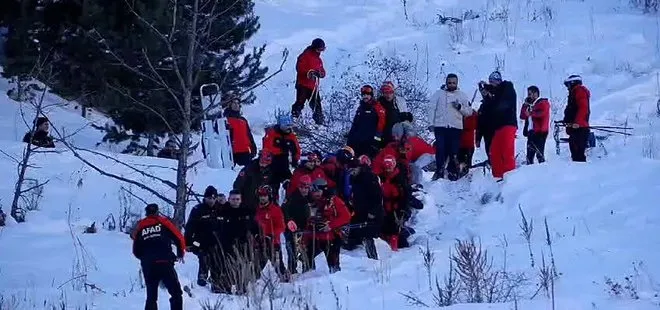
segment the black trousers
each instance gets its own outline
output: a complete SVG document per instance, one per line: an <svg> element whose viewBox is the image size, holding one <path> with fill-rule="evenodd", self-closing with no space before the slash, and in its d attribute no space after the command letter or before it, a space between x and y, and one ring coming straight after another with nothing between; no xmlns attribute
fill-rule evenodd
<svg viewBox="0 0 660 310"><path fill-rule="evenodd" d="M321 253L325 253L327 263L329 268L335 270L340 268L340 252L342 244L342 238L336 237L332 240L322 240L314 239L307 242L306 247L306 251L307 257L303 267L303 272L316 268L315 263L315 257Z"/></svg>
<svg viewBox="0 0 660 310"><path fill-rule="evenodd" d="M572 161L579 162L586 162L586 148L589 132L589 128L575 128L577 129L570 128L568 134L569 132L569 147L571 154Z"/></svg>
<svg viewBox="0 0 660 310"><path fill-rule="evenodd" d="M183 294L173 262L155 263L146 263L142 262L142 270L145 282L147 294L145 305L145 310L157 310L158 308L157 304L159 284L162 282L170 295L170 310L183 310Z"/></svg>
<svg viewBox="0 0 660 310"><path fill-rule="evenodd" d="M315 91L306 87L300 85L296 85L296 100L292 107L292 114L296 117L300 114L304 107L305 101L309 100L309 106L313 113L313 117L314 121L318 124L323 124L323 114L322 109L321 98L319 94L318 89ZM312 97L313 92L314 96Z"/></svg>
<svg viewBox="0 0 660 310"><path fill-rule="evenodd" d="M256 254L257 256L258 263L257 265L258 271L256 274L258 278L261 274L261 272L266 266L269 260L279 276L286 276L286 268L284 263L280 244L273 244L267 243L260 243Z"/></svg>
<svg viewBox="0 0 660 310"><path fill-rule="evenodd" d="M209 266L209 262L211 259L210 254L209 252L205 250L206 251L201 251L196 254L198 258L199 265L198 270L198 280L207 280L209 276L210 267Z"/></svg>
<svg viewBox="0 0 660 310"><path fill-rule="evenodd" d="M527 164L534 164L534 157L536 157L539 163L545 162L544 152L545 148L546 140L548 136L548 132L532 132L534 131L528 133L527 140L527 152L526 154Z"/></svg>

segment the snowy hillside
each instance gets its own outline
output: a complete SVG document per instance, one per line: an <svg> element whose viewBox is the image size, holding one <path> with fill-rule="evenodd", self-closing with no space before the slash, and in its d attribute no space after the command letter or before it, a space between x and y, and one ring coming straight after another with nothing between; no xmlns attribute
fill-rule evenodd
<svg viewBox="0 0 660 310"><path fill-rule="evenodd" d="M477 83L498 66L506 79L513 80L521 103L527 86L537 84L542 95L550 98L557 116L561 115L566 94L562 81L568 74L580 73L592 93L591 118L593 125L623 125L636 128L630 138L599 132L603 145L590 151L588 164L569 163L566 145L557 157L553 139L547 139L547 164L521 167L505 177L501 201L484 201L483 195L496 187L489 174L476 169L469 178L453 183L442 181L426 184L425 208L415 216L414 246L394 253L383 241L376 241L381 261L368 260L363 250L341 253L342 272L329 275L320 255L318 270L276 287L260 306L257 299L212 295L206 288L193 287L194 298L185 297L185 309L204 309L200 303L220 301L221 307L208 309L302 309L379 309L436 308L436 279L443 290L456 240L475 237L491 258L494 270L506 269L507 288L515 288L515 302L487 305L456 305L447 309L553 309L579 309L656 309L660 303L660 267L656 265L660 212L656 211L660 190L660 119L657 115L660 32L655 15L644 15L628 6L628 0L575 1L545 0L404 1L398 0L261 0L256 7L262 26L254 43L268 42L267 65L278 66L283 47L292 51L285 71L258 90L258 103L243 110L258 134L277 108L288 110L294 98L294 57L316 36L325 38L328 48L323 57L329 74L321 86L323 92L340 83L339 73L345 70L368 70L363 63L370 50L411 59L416 65L417 79L428 84L429 92L439 87L446 73L458 72L463 90L471 95ZM34 159L39 168L29 170L29 177L46 182L38 210L28 213L28 222L0 228L0 309L59 309L62 302L70 309L142 309L145 293L140 281L139 263L132 257L128 235L102 227L110 215L119 223L123 213L141 213L144 203L127 192L147 201L161 202L136 188L100 175L64 150L60 153L38 154ZM167 187L132 171L111 158L139 166L164 179L175 180L174 161L112 154L110 158L85 152L86 159L116 174L128 176L175 196ZM24 132L19 106L5 97L6 82L0 82L0 150L17 156L24 146L19 142ZM191 173L189 181L197 192L209 184L228 192L236 172L200 167ZM0 181L0 203L6 212L13 191L16 163L4 155L0 159L0 171L7 176ZM56 108L48 114L55 123L74 131L88 123L70 110ZM176 265L182 284L191 285L196 280L197 260L189 254L184 265ZM87 127L74 137L75 145L92 148L102 138L100 132ZM547 292L539 288L539 270L554 264L559 275ZM455 17L480 16L453 27L437 25L438 15ZM532 230L529 241L524 237L521 211ZM95 234L82 233L93 221L100 230ZM161 309L167 309L167 294L162 290L159 302ZM516 152L524 154L524 140L519 136ZM476 159L484 158L483 150L477 150Z"/></svg>

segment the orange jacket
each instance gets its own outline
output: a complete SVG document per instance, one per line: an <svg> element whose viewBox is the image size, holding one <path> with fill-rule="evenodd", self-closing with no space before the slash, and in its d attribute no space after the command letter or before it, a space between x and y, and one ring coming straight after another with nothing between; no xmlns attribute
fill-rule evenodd
<svg viewBox="0 0 660 310"><path fill-rule="evenodd" d="M297 136L294 132L288 133L282 132L276 125L267 129L264 137L262 141L263 143L262 149L269 151L274 156L286 155L287 156L291 154L295 162L299 161L301 156L301 150Z"/></svg>

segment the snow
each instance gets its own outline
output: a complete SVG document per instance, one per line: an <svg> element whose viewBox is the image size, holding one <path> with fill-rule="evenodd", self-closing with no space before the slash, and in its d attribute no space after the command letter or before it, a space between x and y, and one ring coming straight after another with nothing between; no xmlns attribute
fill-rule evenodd
<svg viewBox="0 0 660 310"><path fill-rule="evenodd" d="M342 252L342 271L329 276L322 254L317 259L319 269L280 286L274 309L297 309L292 299L311 299L318 309L394 309L415 308L401 294L411 294L430 305L434 304L420 250L428 244L435 257L431 278L446 276L455 240L475 236L493 258L494 265L525 273L531 281L522 291L536 291L538 266L542 255L550 262L544 224L547 220L559 279L555 282L555 309L658 309L660 266L656 266L660 212L656 211L660 182L660 142L656 102L658 98L660 37L657 16L644 15L628 7L628 1L515 1L493 0L457 1L407 1L407 21L401 0L263 0L255 5L262 24L253 44L267 43L266 65L278 67L282 48L292 51L284 71L257 90L258 102L243 109L257 135L272 121L275 109L288 110L294 98L294 57L316 36L324 38L329 49L322 55L329 73L360 65L368 51L379 49L383 54L418 59L419 79L428 82L429 92L439 87L446 73L458 72L463 90L470 94L478 82L499 66L505 78L514 81L521 102L527 86L535 83L552 102L553 120L561 118L566 92L561 82L568 74L580 74L592 93L591 118L592 125L625 125L635 128L630 138L596 131L598 136L608 136L602 146L589 151L589 163L571 163L566 145L557 156L552 138L547 139L545 164L520 167L506 176L503 185L495 184L489 174L475 168L470 178L455 182L426 182L425 208L415 216L414 246L394 253L378 239L379 261L368 260L364 251ZM109 213L118 218L123 205L140 214L144 203L125 194L124 187L148 202L164 203L138 188L106 178L83 164L68 151L60 147L58 153L36 154L34 161L40 168L27 170L30 177L48 181L39 210L29 212L26 223L18 224L9 219L7 228L0 228L0 297L0 310L14 298L18 306L10 309L42 309L65 298L69 307L88 305L91 309L142 309L145 293L139 282L139 264L130 253L131 241L126 234L101 228ZM175 180L174 161L117 154L119 147L96 146L103 134L89 126L90 121L100 125L108 120L95 114L83 120L73 102L67 107L52 107L47 114L56 126L71 131L83 128L72 140L76 146L97 149L123 162L137 164L160 177ZM23 109L31 121L34 112L2 95L0 99L0 149L17 157L24 145L20 141L26 129L20 114ZM192 171L188 181L198 193L211 183L226 193L237 172L201 166ZM173 198L173 191L104 157L82 152L87 159L105 169L153 187ZM247 309L244 298L212 296L205 288L193 287L194 298L185 297L185 309L202 309L199 302L221 298L224 309ZM17 165L6 156L0 156L0 169L7 177L0 179L0 197L4 211L8 213ZM452 30L436 24L437 14L459 16L471 9L483 17L462 23L462 41L451 42ZM611 295L605 277L622 284L629 277L640 299ZM188 254L185 264L176 265L182 284L191 285L196 278L197 258ZM518 301L518 309L551 309L551 300L542 293L530 301L528 294ZM527 240L522 236L520 208L534 227L531 242L536 268L531 268ZM448 309L514 309L514 303L497 304L460 304ZM481 203L483 193L502 190L502 202ZM524 157L525 141L520 134L516 143L519 161ZM82 233L93 221L100 230L95 234ZM86 282L99 288L81 289L81 274L86 274ZM167 294L161 291L160 308L167 309ZM49 94L48 103L62 103L66 101ZM339 81L323 80L322 91ZM474 160L484 160L483 150L478 150ZM9 87L6 81L0 81L3 92ZM532 16L540 16L542 20L530 21Z"/></svg>

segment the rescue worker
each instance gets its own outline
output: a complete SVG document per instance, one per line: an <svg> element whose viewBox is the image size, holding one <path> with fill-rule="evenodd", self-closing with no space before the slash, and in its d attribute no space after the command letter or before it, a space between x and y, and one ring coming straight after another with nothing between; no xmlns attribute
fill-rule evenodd
<svg viewBox="0 0 660 310"><path fill-rule="evenodd" d="M278 184L278 186L272 189L277 193L279 190L279 185L286 180L290 179L292 175L289 167L297 168L301 155L301 150L297 136L293 130L293 123L291 117L287 115L280 115L277 120L277 125L267 128L263 140L263 145L262 149L269 151L272 155L272 170L274 178L274 182Z"/></svg>
<svg viewBox="0 0 660 310"><path fill-rule="evenodd" d="M334 188L335 182L331 180L326 176L324 170L320 167L321 161L320 157L315 152L309 152L304 154L301 161L300 166L295 169L291 178L290 183L287 188L287 196L288 196L295 192L298 188L299 183L301 178L306 176L312 179L323 178L329 183L331 188Z"/></svg>
<svg viewBox="0 0 660 310"><path fill-rule="evenodd" d="M550 103L547 98L540 98L540 91L537 86L531 85L527 90L527 96L520 112L520 119L525 120L525 126L522 134L527 138L527 152L526 157L528 165L533 164L535 156L540 164L546 161L544 154L546 140L548 135L550 119Z"/></svg>
<svg viewBox="0 0 660 310"><path fill-rule="evenodd" d="M334 273L341 270L340 263L340 252L342 241L342 233L341 228L350 223L350 214L344 203L340 198L328 191L327 182L320 178L313 181L311 194L313 201L312 207L310 209L310 217L306 229L309 233L305 234L307 262L303 267L303 273L311 269L315 269L315 257L324 251L326 258L330 273Z"/></svg>
<svg viewBox="0 0 660 310"><path fill-rule="evenodd" d="M216 187L209 186L205 189L203 201L199 204L192 208L185 226L184 235L186 243L188 246L187 250L197 256L199 265L197 279L197 285L202 286L206 286L209 275L210 267L213 263L213 256L218 249L218 237L216 234L220 224L218 220L221 209L221 205L218 201L218 193Z"/></svg>
<svg viewBox="0 0 660 310"><path fill-rule="evenodd" d="M287 198L282 207L287 228L284 234L286 242L288 269L291 274L297 273L297 262L302 250L301 243L302 232L305 228L310 216L310 210L311 198L309 194L312 185L312 181L309 175L302 175L295 184L295 190Z"/></svg>
<svg viewBox="0 0 660 310"><path fill-rule="evenodd" d="M254 194L259 187L263 185L269 185L275 188L280 188L271 169L273 158L271 153L267 150L262 150L258 159L252 161L249 165L242 168L233 184L233 189L240 191L242 195L242 199L245 206L252 211L256 210L258 203L258 199Z"/></svg>
<svg viewBox="0 0 660 310"><path fill-rule="evenodd" d="M183 236L173 223L163 216L159 215L158 205L152 203L145 207L146 217L139 221L132 235L133 243L133 255L141 261L141 266L146 288L146 295L145 310L158 310L157 302L159 285L161 283L165 286L170 296L170 310L183 310L183 293L174 264L176 260L183 262L186 244ZM176 256L172 251L172 242L176 245L177 252Z"/></svg>
<svg viewBox="0 0 660 310"><path fill-rule="evenodd" d="M347 137L347 145L354 150L356 156L365 155L371 157L375 156L384 145L384 137L387 121L387 116L386 111L379 102L374 99L374 89L370 85L366 85L361 88L360 92L362 97L353 120L352 124Z"/></svg>
<svg viewBox="0 0 660 310"><path fill-rule="evenodd" d="M499 182L502 181L505 173L515 169L515 137L517 129L516 102L516 94L514 86L511 81L503 80L499 71L495 71L489 75L489 84L493 86L493 99L492 121L494 133L489 151L493 177Z"/></svg>
<svg viewBox="0 0 660 310"><path fill-rule="evenodd" d="M393 251L398 251L399 247L408 247L407 241L404 237L401 241L400 236L406 219L409 215L408 204L410 192L406 177L397 166L396 158L391 155L386 155L383 161L383 171L379 174L383 195L383 204L385 213L383 226L381 233L381 238L387 242Z"/></svg>
<svg viewBox="0 0 660 310"><path fill-rule="evenodd" d="M564 111L564 116L563 121L566 126L566 132L569 136L569 145L572 161L579 162L586 162L586 147L589 134L590 98L590 91L583 85L581 76L577 75L571 75L563 82L568 90L568 98L567 105Z"/></svg>
<svg viewBox="0 0 660 310"><path fill-rule="evenodd" d="M326 49L325 43L321 38L317 38L312 41L310 46L306 47L304 51L298 56L296 66L296 102L292 105L291 116L294 118L298 118L303 110L305 101L309 100L309 105L313 112L313 119L317 125L323 125L324 119L322 110L321 99L318 88L320 79L325 77L326 74L321 57L321 53Z"/></svg>
<svg viewBox="0 0 660 310"><path fill-rule="evenodd" d="M257 154L257 148L248 122L246 118L241 115L241 104L238 97L233 97L230 99L229 106L224 111L223 115L227 118L231 142L234 164L240 166L247 166Z"/></svg>
<svg viewBox="0 0 660 310"><path fill-rule="evenodd" d="M263 270L269 260L283 282L287 282L289 278L286 272L281 251L280 236L285 230L284 216L280 207L274 199L273 189L267 185L261 185L255 193L259 201L259 205L256 211L255 220L259 228L256 240L256 244L259 264L258 263L259 271Z"/></svg>

